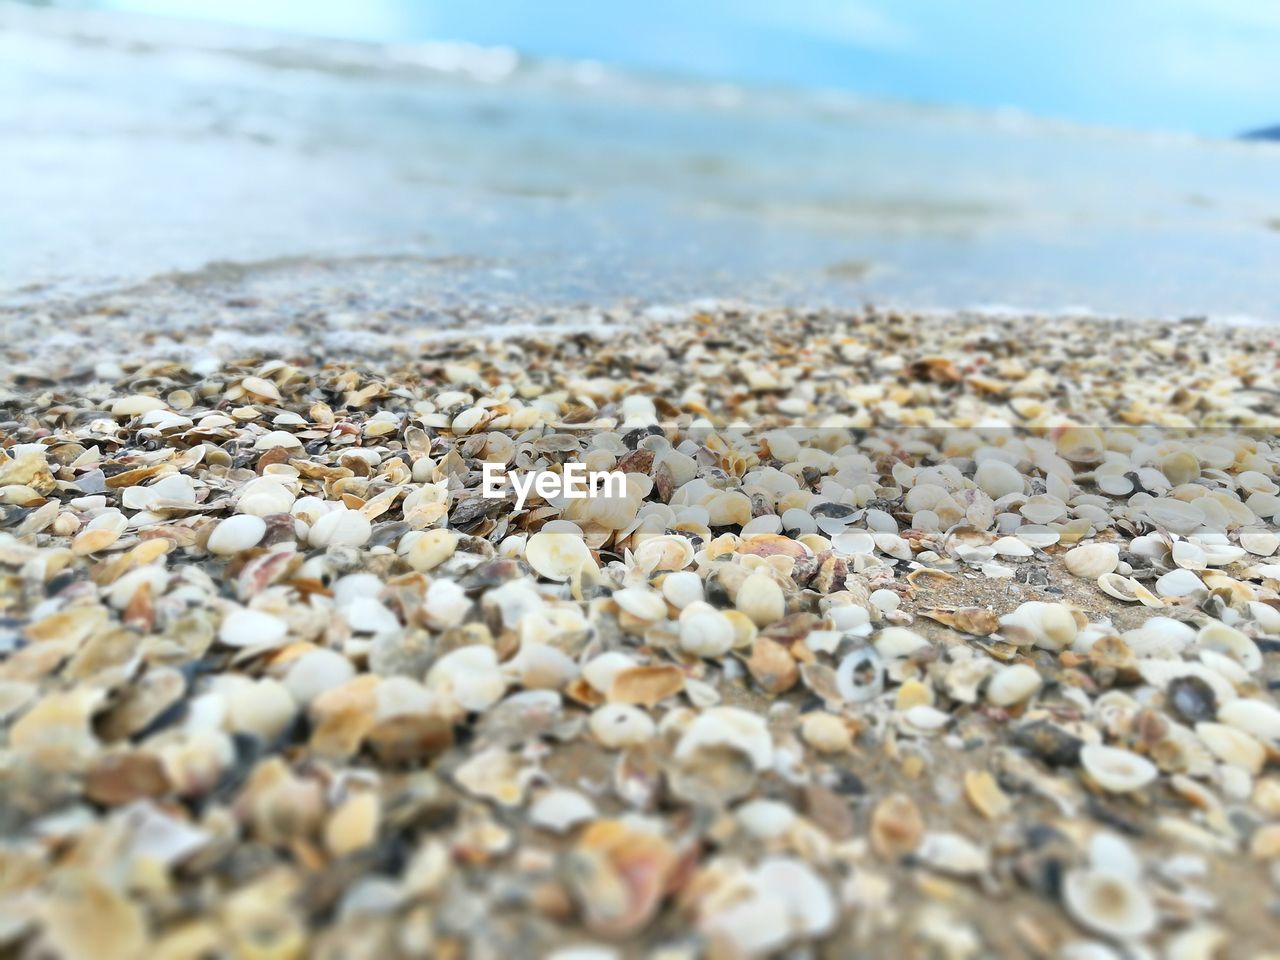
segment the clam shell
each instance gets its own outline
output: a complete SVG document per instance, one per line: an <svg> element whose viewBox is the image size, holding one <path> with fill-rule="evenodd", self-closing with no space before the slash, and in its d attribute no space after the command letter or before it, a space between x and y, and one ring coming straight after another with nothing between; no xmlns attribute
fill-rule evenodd
<svg viewBox="0 0 1280 960"><path fill-rule="evenodd" d="M588 568L594 568L595 562L584 539L577 534L539 531L530 537L525 547L524 558L539 575L549 580L562 582L570 580Z"/></svg>
<svg viewBox="0 0 1280 960"><path fill-rule="evenodd" d="M1219 621L1212 621L1201 628L1196 637L1197 642L1201 649L1223 653L1237 662L1248 672L1256 672L1262 667L1263 661L1262 655L1256 643L1244 633Z"/></svg>
<svg viewBox="0 0 1280 960"><path fill-rule="evenodd" d="M1063 901L1067 910L1076 921L1094 933L1122 940L1130 940L1144 937L1155 930L1159 918L1150 898L1136 878L1105 870L1076 868L1067 872L1063 880Z"/></svg>
<svg viewBox="0 0 1280 960"><path fill-rule="evenodd" d="M1097 744L1087 744L1080 749L1080 762L1093 781L1105 791L1118 793L1129 792L1141 789L1153 781L1158 774L1157 768L1147 759L1128 750Z"/></svg>
<svg viewBox="0 0 1280 960"><path fill-rule="evenodd" d="M1064 562L1070 574L1085 579L1096 580L1106 574L1112 573L1119 564L1119 550L1114 544L1096 543L1088 543L1073 548L1064 555Z"/></svg>
<svg viewBox="0 0 1280 960"><path fill-rule="evenodd" d="M685 731L678 742L675 752L676 759L684 761L692 760L704 747L727 747L743 754L758 771L770 767L773 759L773 742L764 717L745 709L725 706L709 708L698 715Z"/></svg>
<svg viewBox="0 0 1280 960"><path fill-rule="evenodd" d="M1260 773L1266 761L1266 750L1258 740L1244 731L1223 723L1209 722L1202 722L1195 725L1195 732L1198 737L1219 760L1228 765L1238 767L1255 776ZM1230 705L1224 705L1224 710Z"/></svg>

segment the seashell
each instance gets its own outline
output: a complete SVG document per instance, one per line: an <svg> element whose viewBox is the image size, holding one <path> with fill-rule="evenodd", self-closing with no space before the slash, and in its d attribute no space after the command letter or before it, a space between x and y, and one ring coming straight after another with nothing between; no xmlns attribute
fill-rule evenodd
<svg viewBox="0 0 1280 960"><path fill-rule="evenodd" d="M918 704L908 708L899 715L899 726L904 732L924 736L932 735L944 730L953 718L950 714L926 704Z"/></svg>
<svg viewBox="0 0 1280 960"><path fill-rule="evenodd" d="M246 376L240 382L240 387L245 391L258 397L274 402L281 402L283 398L277 386L272 382L261 377L253 376Z"/></svg>
<svg viewBox="0 0 1280 960"><path fill-rule="evenodd" d="M219 522L207 540L207 548L210 553L216 555L233 555L256 546L266 533L266 522L259 517L250 515L238 515Z"/></svg>
<svg viewBox="0 0 1280 960"><path fill-rule="evenodd" d="M149 953L147 919L142 909L102 878L85 869L72 869L63 872L53 892L43 905L41 924L50 954L69 960L88 960L92 958L119 960L145 956Z"/></svg>
<svg viewBox="0 0 1280 960"><path fill-rule="evenodd" d="M236 513L263 517L291 512L296 500L295 495L281 478L269 475L265 475L249 482L242 488L236 504Z"/></svg>
<svg viewBox="0 0 1280 960"><path fill-rule="evenodd" d="M628 587L614 592L612 598L623 611L642 621L652 622L665 620L667 615L667 605L662 595L648 588Z"/></svg>
<svg viewBox="0 0 1280 960"><path fill-rule="evenodd" d="M218 635L220 642L228 646L258 649L267 649L283 645L288 631L287 624L282 620L270 614L250 608L236 608L223 619Z"/></svg>
<svg viewBox="0 0 1280 960"><path fill-rule="evenodd" d="M428 672L426 681L429 688L446 694L464 710L471 712L484 711L500 700L505 692L506 685L493 648L483 645L471 644L448 652L433 664Z"/></svg>
<svg viewBox="0 0 1280 960"><path fill-rule="evenodd" d="M412 541L405 556L406 561L414 571L426 572L434 569L454 555L458 544L458 536L450 530L442 528L435 528L423 532Z"/></svg>
<svg viewBox="0 0 1280 960"><path fill-rule="evenodd" d="M312 546L319 547L339 546L356 547L364 545L370 538L372 531L370 521L357 511L339 507L320 516L311 528L308 535L308 541Z"/></svg>
<svg viewBox="0 0 1280 960"><path fill-rule="evenodd" d="M998 706L1007 707L1023 702L1033 696L1040 688L1043 682L1038 670L1027 664L1014 664L1002 668L993 675L988 683L986 694L988 701Z"/></svg>
<svg viewBox="0 0 1280 960"><path fill-rule="evenodd" d="M736 603L737 609L744 614L758 627L764 627L782 618L786 611L786 600L781 588L772 577L764 573L753 573L738 588Z"/></svg>
<svg viewBox="0 0 1280 960"><path fill-rule="evenodd" d="M900 596L894 591L886 589L881 589L872 592L869 597L869 604L883 614L889 613L897 609L901 601Z"/></svg>
<svg viewBox="0 0 1280 960"><path fill-rule="evenodd" d="M773 744L764 717L740 708L724 706L711 708L700 713L686 729L677 744L674 756L677 760L689 762L706 748L727 748L742 754L757 771L769 768L773 759Z"/></svg>
<svg viewBox="0 0 1280 960"><path fill-rule="evenodd" d="M1201 628L1196 637L1197 642L1201 649L1223 653L1238 663L1247 671L1251 673L1259 670L1263 663L1262 655L1255 642L1242 632L1219 621L1212 621Z"/></svg>
<svg viewBox="0 0 1280 960"><path fill-rule="evenodd" d="M803 861L789 857L772 857L764 860L751 876L747 895L702 921L703 934L736 956L776 955L793 942L824 937L834 930L838 916L838 906L825 882Z"/></svg>
<svg viewBox="0 0 1280 960"><path fill-rule="evenodd" d="M677 609L682 610L692 604L705 600L702 581L698 574L691 571L678 570L667 574L663 579L661 586L663 597Z"/></svg>
<svg viewBox="0 0 1280 960"><path fill-rule="evenodd" d="M582 824L595 819L597 815L596 809L591 800L578 791L564 788L553 788L540 796L530 807L529 819L532 824L556 834L565 834Z"/></svg>
<svg viewBox="0 0 1280 960"><path fill-rule="evenodd" d="M1006 536L996 539L990 546L997 556L1020 558L1028 558L1034 556L1034 550L1030 545L1014 536Z"/></svg>
<svg viewBox="0 0 1280 960"><path fill-rule="evenodd" d="M673 664L645 666L629 666L614 673L606 689L609 701L613 703L634 704L651 707L668 698L676 695L684 689L686 680L683 672Z"/></svg>
<svg viewBox="0 0 1280 960"><path fill-rule="evenodd" d="M896 793L883 798L873 809L869 826L869 833L872 849L883 859L896 860L916 850L924 836L924 823L918 808L908 795Z"/></svg>
<svg viewBox="0 0 1280 960"><path fill-rule="evenodd" d="M797 813L788 804L777 801L758 799L742 804L735 812L735 817L745 830L759 839L772 839L782 836L797 820Z"/></svg>
<svg viewBox="0 0 1280 960"><path fill-rule="evenodd" d="M324 692L340 686L355 676L355 668L347 658L336 651L321 648L309 651L293 661L283 680L284 686L299 704L308 705Z"/></svg>
<svg viewBox="0 0 1280 960"><path fill-rule="evenodd" d="M1180 450L1166 456L1159 462L1160 470L1174 486L1192 483L1201 476L1201 465L1195 454L1188 450Z"/></svg>
<svg viewBox="0 0 1280 960"><path fill-rule="evenodd" d="M297 709L295 701L283 684L271 678L262 678L256 681L233 675L218 678L222 681L241 681L215 685L223 703L226 729L234 733L250 734L269 742L280 736L293 720Z"/></svg>
<svg viewBox="0 0 1280 960"><path fill-rule="evenodd" d="M983 849L959 833L944 831L930 831L925 834L913 855L922 865L939 872L955 876L974 876L986 872L990 865L990 858Z"/></svg>
<svg viewBox="0 0 1280 960"><path fill-rule="evenodd" d="M590 551L582 537L577 534L539 531L529 538L525 548L525 559L540 576L550 580L563 582L572 579L586 569L595 569L595 564Z"/></svg>
<svg viewBox="0 0 1280 960"><path fill-rule="evenodd" d="M832 548L839 553L851 556L861 555L866 556L873 554L876 548L876 541L871 533L863 531L852 531L838 534L831 538Z"/></svg>
<svg viewBox="0 0 1280 960"><path fill-rule="evenodd" d="M757 686L770 696L775 696L791 688L799 680L799 671L795 660L784 645L766 636L759 636L752 644L749 657L745 661L747 669Z"/></svg>
<svg viewBox="0 0 1280 960"><path fill-rule="evenodd" d="M278 430L268 432L258 437L253 446L254 451L265 451L279 448L290 449L300 449L303 445L300 439L287 431Z"/></svg>
<svg viewBox="0 0 1280 960"><path fill-rule="evenodd" d="M1026 631L1034 645L1052 651L1062 650L1071 645L1080 631L1081 624L1073 610L1064 604L1039 601L1029 601L1020 605L1015 611L1000 618L1000 623L1006 627L1013 627Z"/></svg>
<svg viewBox="0 0 1280 960"><path fill-rule="evenodd" d="M1230 766L1239 767L1255 777L1260 774L1266 761L1266 750L1258 740L1241 729L1221 723L1204 721L1196 724L1194 729L1197 736L1219 760ZM1221 711L1226 709L1225 704Z"/></svg>
<svg viewBox="0 0 1280 960"><path fill-rule="evenodd" d="M1217 699L1213 688L1202 678L1192 675L1187 675L1174 678L1165 689L1165 699L1169 706L1180 719L1191 724L1214 718L1218 713Z"/></svg>
<svg viewBox="0 0 1280 960"><path fill-rule="evenodd" d="M153 396L141 394L135 394L113 400L110 410L111 416L118 418L132 418L149 412L167 409L167 404L160 398Z"/></svg>
<svg viewBox="0 0 1280 960"><path fill-rule="evenodd" d="M1044 525L1036 524L1027 524L1020 527L1014 531L1014 536L1031 547L1037 549L1045 549L1058 543L1061 538L1060 532Z"/></svg>
<svg viewBox="0 0 1280 960"><path fill-rule="evenodd" d="M1207 568L1207 559L1205 551L1198 545L1185 540L1178 540L1173 543L1171 550L1171 558L1176 566L1183 569L1201 571Z"/></svg>
<svg viewBox="0 0 1280 960"><path fill-rule="evenodd" d="M920 615L936 621L959 631L977 636L987 636L995 633L999 626L998 617L988 609L983 607L962 607L954 609L935 609L919 611Z"/></svg>
<svg viewBox="0 0 1280 960"><path fill-rule="evenodd" d="M969 770L965 774L963 780L965 794L971 805L988 820L995 821L1003 820L1012 809L1012 800L1001 789L995 778L989 772Z"/></svg>
<svg viewBox="0 0 1280 960"><path fill-rule="evenodd" d="M597 693L607 694L615 678L622 672L637 666L636 660L628 654L616 651L596 655L583 666L582 676Z"/></svg>
<svg viewBox="0 0 1280 960"><path fill-rule="evenodd" d="M1280 710L1272 704L1254 699L1247 699L1242 697L1226 704L1218 712L1218 720L1263 741L1280 742Z"/></svg>
<svg viewBox="0 0 1280 960"><path fill-rule="evenodd" d="M1155 931L1158 919L1155 907L1137 879L1105 870L1077 868L1067 872L1063 879L1062 894L1065 907L1074 920L1094 933L1122 940L1140 939Z"/></svg>
<svg viewBox="0 0 1280 960"><path fill-rule="evenodd" d="M1095 580L1114 571L1119 564L1119 550L1114 544L1104 543L1088 543L1073 548L1064 555L1064 562L1071 575L1085 579Z"/></svg>
<svg viewBox="0 0 1280 960"><path fill-rule="evenodd" d="M928 640L913 631L900 627L888 627L876 634L874 641L875 650L884 660L892 660L906 658L931 646Z"/></svg>
<svg viewBox="0 0 1280 960"><path fill-rule="evenodd" d="M998 500L1005 496L1024 492L1026 480L1014 466L1002 460L992 458L983 460L979 463L975 472L974 481L977 487L993 500Z"/></svg>
<svg viewBox="0 0 1280 960"><path fill-rule="evenodd" d="M518 653L506 665L506 669L527 689L543 689L560 690L578 675L579 670L574 660L562 651L548 643L532 642L522 642Z"/></svg>
<svg viewBox="0 0 1280 960"><path fill-rule="evenodd" d="M1244 531L1239 534L1239 540L1240 546L1253 555L1263 557L1268 557L1280 550L1280 536L1270 531Z"/></svg>
<svg viewBox="0 0 1280 960"><path fill-rule="evenodd" d="M752 516L751 500L743 493L736 491L727 491L716 496L706 505L708 513L708 525L712 527L741 526L749 522Z"/></svg>
<svg viewBox="0 0 1280 960"><path fill-rule="evenodd" d="M1201 924L1178 932L1168 937L1165 943L1164 952L1168 960L1213 960L1226 955L1231 939L1227 931L1210 924Z"/></svg>
<svg viewBox="0 0 1280 960"><path fill-rule="evenodd" d="M718 657L728 652L735 645L736 633L732 621L723 614L706 604L699 602L686 607L680 615L679 630L680 646L685 651L699 657Z"/></svg>
<svg viewBox="0 0 1280 960"><path fill-rule="evenodd" d="M1067 507L1060 499L1047 495L1040 495L1028 499L1018 510L1032 524L1042 525L1052 523L1064 517L1067 511Z"/></svg>
<svg viewBox="0 0 1280 960"><path fill-rule="evenodd" d="M621 703L610 703L596 709L589 718L588 726L593 736L607 749L620 749L646 743L656 735L656 726L651 718L638 707Z"/></svg>
<svg viewBox="0 0 1280 960"><path fill-rule="evenodd" d="M852 749L852 740L850 728L843 719L825 711L813 711L805 714L801 722L801 735L805 742L819 752L831 754L847 752Z"/></svg>
<svg viewBox="0 0 1280 960"><path fill-rule="evenodd" d="M1096 744L1087 744L1080 749L1080 762L1093 781L1104 790L1115 793L1130 792L1143 788L1156 778L1158 770L1149 760L1128 750Z"/></svg>
<svg viewBox="0 0 1280 960"><path fill-rule="evenodd" d="M877 697L883 692L886 678L886 670L876 650L872 647L862 647L854 650L845 656L837 667L835 679L837 692L847 701L854 703L866 702Z"/></svg>
<svg viewBox="0 0 1280 960"><path fill-rule="evenodd" d="M1145 606L1154 607L1163 606L1162 602L1144 586L1132 577L1125 577L1115 573L1107 573L1097 579L1098 586L1107 595L1124 602L1140 602Z"/></svg>
<svg viewBox="0 0 1280 960"><path fill-rule="evenodd" d="M677 865L677 857L669 842L656 833L637 829L620 820L602 820L588 825L567 858L566 874L570 888L579 904L587 930L598 936L621 939L637 935L655 916Z"/></svg>
<svg viewBox="0 0 1280 960"><path fill-rule="evenodd" d="M492 800L502 806L517 807L523 803L526 786L526 782L519 756L500 747L492 747L474 754L454 771L454 780L467 792L482 799Z"/></svg>
<svg viewBox="0 0 1280 960"><path fill-rule="evenodd" d="M685 538L678 535L667 535L647 537L634 549L634 557L637 567L648 573L663 571L679 571L693 563L695 555L693 545Z"/></svg>

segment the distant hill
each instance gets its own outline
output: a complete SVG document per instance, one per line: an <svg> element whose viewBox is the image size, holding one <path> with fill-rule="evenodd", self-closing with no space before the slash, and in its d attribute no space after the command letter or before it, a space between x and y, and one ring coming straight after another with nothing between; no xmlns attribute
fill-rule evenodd
<svg viewBox="0 0 1280 960"><path fill-rule="evenodd" d="M1277 125L1244 133L1241 138L1252 140L1275 140L1280 141L1280 125Z"/></svg>

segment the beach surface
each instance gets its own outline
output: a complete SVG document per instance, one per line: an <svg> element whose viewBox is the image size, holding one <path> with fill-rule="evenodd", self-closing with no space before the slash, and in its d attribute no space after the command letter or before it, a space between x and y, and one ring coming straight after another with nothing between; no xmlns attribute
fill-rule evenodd
<svg viewBox="0 0 1280 960"><path fill-rule="evenodd" d="M412 957L817 956L934 957L1272 956L1280 895L1280 446L1280 375L1273 329L1038 316L772 309L730 304L571 310L400 300L380 285L325 284L335 266L311 264L309 282L175 277L137 291L6 308L0 394L0 809L5 837L0 940L18 956L98 957ZM478 496L482 464L557 471L570 461L628 474L625 498L525 503Z"/></svg>

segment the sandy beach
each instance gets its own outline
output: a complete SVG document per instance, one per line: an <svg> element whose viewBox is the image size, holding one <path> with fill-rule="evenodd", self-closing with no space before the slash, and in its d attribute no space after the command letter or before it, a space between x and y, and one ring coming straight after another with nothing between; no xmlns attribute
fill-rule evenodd
<svg viewBox="0 0 1280 960"><path fill-rule="evenodd" d="M1272 329L1034 316L697 307L552 312L334 302L325 295L186 294L171 290L6 309L0 392L0 803L4 826L0 939L13 956L130 957L698 957L1261 957L1273 955L1280 872L1280 446L1280 374ZM560 471L568 461L627 473L626 497L524 504L477 495L483 463Z"/></svg>

